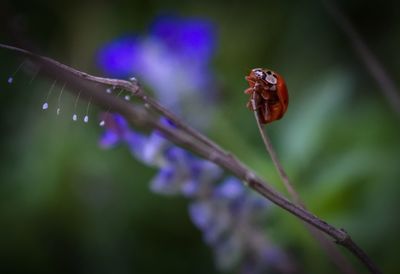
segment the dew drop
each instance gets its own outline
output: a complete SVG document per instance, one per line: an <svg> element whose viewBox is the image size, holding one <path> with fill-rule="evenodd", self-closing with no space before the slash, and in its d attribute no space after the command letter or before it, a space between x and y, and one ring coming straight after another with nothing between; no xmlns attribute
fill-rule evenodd
<svg viewBox="0 0 400 274"><path fill-rule="evenodd" d="M106 91L107 93L111 94L112 93L112 89L111 88L107 88Z"/></svg>
<svg viewBox="0 0 400 274"><path fill-rule="evenodd" d="M105 124L105 121L103 120L101 120L99 124L102 128Z"/></svg>
<svg viewBox="0 0 400 274"><path fill-rule="evenodd" d="M88 115L85 115L83 121L85 122L83 123L88 123L89 119Z"/></svg>
<svg viewBox="0 0 400 274"><path fill-rule="evenodd" d="M78 119L77 114L73 114L72 119L73 121L77 121L77 117Z"/></svg>
<svg viewBox="0 0 400 274"><path fill-rule="evenodd" d="M60 113L60 108L57 108L57 115L61 114Z"/></svg>
<svg viewBox="0 0 400 274"><path fill-rule="evenodd" d="M130 96L128 95L127 95L123 98L128 101L130 100Z"/></svg>
<svg viewBox="0 0 400 274"><path fill-rule="evenodd" d="M48 104L46 101L44 104L43 102L42 109L43 110L49 109L48 108Z"/></svg>
<svg viewBox="0 0 400 274"><path fill-rule="evenodd" d="M14 77L10 76L7 81L9 83L7 84L12 84L14 79L12 78Z"/></svg>

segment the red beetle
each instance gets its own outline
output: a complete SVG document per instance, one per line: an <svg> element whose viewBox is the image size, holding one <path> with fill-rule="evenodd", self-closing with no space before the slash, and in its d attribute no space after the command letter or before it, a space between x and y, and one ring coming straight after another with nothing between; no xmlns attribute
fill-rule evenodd
<svg viewBox="0 0 400 274"><path fill-rule="evenodd" d="M284 79L278 74L272 70L259 68L256 68L251 71L249 75L245 77L249 84L249 88L245 89L245 94L249 94L250 96L247 106L251 111L256 111L260 122L266 124L282 118L288 107L288 91ZM254 100L255 104L255 110L253 107L252 101Z"/></svg>

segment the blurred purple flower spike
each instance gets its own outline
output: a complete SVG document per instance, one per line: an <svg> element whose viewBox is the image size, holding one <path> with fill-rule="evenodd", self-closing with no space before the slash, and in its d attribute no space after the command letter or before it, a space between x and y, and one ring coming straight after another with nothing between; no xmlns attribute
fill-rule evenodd
<svg viewBox="0 0 400 274"><path fill-rule="evenodd" d="M123 142L129 146L130 150L134 156L142 160L143 160L143 149L146 139L146 137L132 130L129 126L127 122L124 117L118 114L108 114L103 114L103 119L105 122L105 130L102 135L99 141L100 147L105 148L110 148L116 145L121 142Z"/></svg>
<svg viewBox="0 0 400 274"><path fill-rule="evenodd" d="M214 191L214 195L219 198L227 199L232 200L241 198L245 193L245 189L243 185L238 179L231 177L227 179L217 187L216 187Z"/></svg>
<svg viewBox="0 0 400 274"><path fill-rule="evenodd" d="M237 178L229 177L218 183L223 177L223 170L213 163L196 157L184 149L174 146L156 130L148 136L141 135L130 129L126 121L122 116L114 114L107 114L104 118L106 130L99 143L104 147L109 147L120 142L128 145L133 155L145 164L158 167L160 172L152 179L151 186L152 191L166 195L182 195L193 200L189 207L189 214L192 221L203 233L203 238L206 243L213 248L218 269L227 270L240 267L242 273L263 273L266 269L273 268L282 269L289 264L285 254L278 248L268 242L260 225L264 220L268 204L262 197L250 192ZM167 120L162 118L161 122L170 127L176 127Z"/></svg>
<svg viewBox="0 0 400 274"><path fill-rule="evenodd" d="M193 63L208 65L216 48L215 30L214 32L215 26L208 21L201 19L184 19L173 16L161 16L156 19L151 28L151 32L154 37L164 42L168 49Z"/></svg>
<svg viewBox="0 0 400 274"><path fill-rule="evenodd" d="M193 222L199 229L203 231L203 236L206 243L213 247L217 264L220 269L226 270L231 269L240 263L243 273L264 273L266 269L275 267L281 269L284 267L280 265L283 262L288 265L289 260L282 251L269 243L260 227L260 220L265 218L267 202L262 204L263 198L248 191L239 180L233 177L228 177L218 185L214 187L211 195L201 197L201 199L192 203L189 208L189 214ZM265 210L252 210L256 204L259 209L263 208ZM248 272L250 268L254 272Z"/></svg>
<svg viewBox="0 0 400 274"><path fill-rule="evenodd" d="M176 194L180 193L181 186L187 181L190 176L190 171L186 164L188 153L182 149L177 147L171 147L164 152L165 162L156 176L151 183L151 188L154 192L164 194Z"/></svg>
<svg viewBox="0 0 400 274"><path fill-rule="evenodd" d="M113 40L105 45L99 50L98 55L98 65L109 75L116 77L126 77L132 75L132 71L138 71L140 49L139 48L139 43L137 39L133 37L124 37L117 40Z"/></svg>
<svg viewBox="0 0 400 274"><path fill-rule="evenodd" d="M167 149L164 153L164 157L165 161L158 174L151 183L151 189L155 192L165 194L181 194L187 197L191 197L200 196L210 191L213 187L214 182L220 178L222 174L222 170L217 166L211 162L199 159L182 149L174 146Z"/></svg>
<svg viewBox="0 0 400 274"><path fill-rule="evenodd" d="M185 19L174 16L159 16L153 23L149 35L142 37L123 37L112 41L104 45L98 52L98 64L108 75L123 77L134 75L151 88L162 103L179 115L183 115L194 124L203 128L207 126L212 113L216 96L214 79L211 71L210 62L216 47L216 37L213 24L203 19Z"/></svg>
<svg viewBox="0 0 400 274"><path fill-rule="evenodd" d="M202 197L209 194L215 186L215 182L222 178L223 173L222 169L213 163L212 162L196 158L193 157L189 165L190 166L191 176L189 180L182 186L181 191L184 196L193 198L196 197Z"/></svg>
<svg viewBox="0 0 400 274"><path fill-rule="evenodd" d="M263 274L268 269L283 269L282 265L288 265L288 261L283 252L268 242L262 226L268 206L266 200L252 193L237 179L232 177L224 178L223 170L212 162L200 159L184 149L175 146L165 139L161 133L155 130L148 136L141 135L132 130L122 116L107 114L104 118L106 130L100 140L100 146L108 148L120 143L126 144L136 158L147 165L155 167L159 170L150 185L152 191L166 195L182 195L190 199L189 214L192 221L203 233L203 239L214 251L217 267L222 270L240 269L241 273ZM214 27L210 22L202 19L186 19L170 16L161 16L154 21L147 36L138 38L134 37L126 37L115 40L105 45L99 52L98 60L100 66L107 74L124 77L134 75L151 88L162 103L179 115L185 115L185 119L199 127L206 127L212 114L215 95L214 81L210 66L216 43ZM177 127L168 120L162 118L160 122L173 129Z"/></svg>
<svg viewBox="0 0 400 274"><path fill-rule="evenodd" d="M99 141L99 144L101 148L107 149L111 148L117 144L120 140L120 137L114 132L109 130L105 130L107 131L104 131Z"/></svg>
<svg viewBox="0 0 400 274"><path fill-rule="evenodd" d="M122 116L118 114L113 115L111 114L103 114L103 119L106 123L106 129L107 129L103 134L99 142L101 147L105 148L109 148L114 146L120 141L125 139L124 137L127 133L131 131L128 125L128 124Z"/></svg>

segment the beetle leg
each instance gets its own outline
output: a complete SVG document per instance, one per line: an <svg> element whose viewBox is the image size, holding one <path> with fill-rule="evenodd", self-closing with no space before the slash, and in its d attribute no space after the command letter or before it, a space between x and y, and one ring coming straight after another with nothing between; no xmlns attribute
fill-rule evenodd
<svg viewBox="0 0 400 274"><path fill-rule="evenodd" d="M260 105L259 104L258 105L256 101L255 106L253 106L253 98L250 98L246 105L246 106L249 110L254 111L258 109L259 107L260 109Z"/></svg>
<svg viewBox="0 0 400 274"><path fill-rule="evenodd" d="M245 80L249 82L250 83L255 83L256 82L253 77L249 76L245 76Z"/></svg>
<svg viewBox="0 0 400 274"><path fill-rule="evenodd" d="M267 101L262 98L257 92L253 92L249 100L246 105L251 111L255 111L258 119L261 124L266 124L268 120L268 115L269 111L268 106L269 106Z"/></svg>
<svg viewBox="0 0 400 274"><path fill-rule="evenodd" d="M245 79L249 84L250 86L254 86L254 85L256 82L252 77L246 76Z"/></svg>
<svg viewBox="0 0 400 274"><path fill-rule="evenodd" d="M254 111L252 105L251 100L249 100L246 104L246 106L249 110Z"/></svg>
<svg viewBox="0 0 400 274"><path fill-rule="evenodd" d="M255 111L262 107L262 105L256 103L255 109L253 106L252 99L251 99L246 103L246 107L251 111Z"/></svg>
<svg viewBox="0 0 400 274"><path fill-rule="evenodd" d="M248 88L243 92L246 94L252 94L254 92L253 88L250 87Z"/></svg>

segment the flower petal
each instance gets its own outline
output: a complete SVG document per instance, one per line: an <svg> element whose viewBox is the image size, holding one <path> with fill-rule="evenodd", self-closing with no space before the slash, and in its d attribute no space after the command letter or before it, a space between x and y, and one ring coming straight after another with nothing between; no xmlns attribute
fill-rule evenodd
<svg viewBox="0 0 400 274"><path fill-rule="evenodd" d="M106 44L99 50L97 55L98 65L109 75L117 77L122 77L129 76L140 67L140 58L139 49L140 45L138 39L134 37L131 36L127 37L122 37L118 39L112 41Z"/></svg>
<svg viewBox="0 0 400 274"><path fill-rule="evenodd" d="M217 187L215 189L214 194L219 198L225 198L223 199L233 200L238 198L244 195L246 190L242 183L237 179L233 177L229 177L224 181Z"/></svg>

